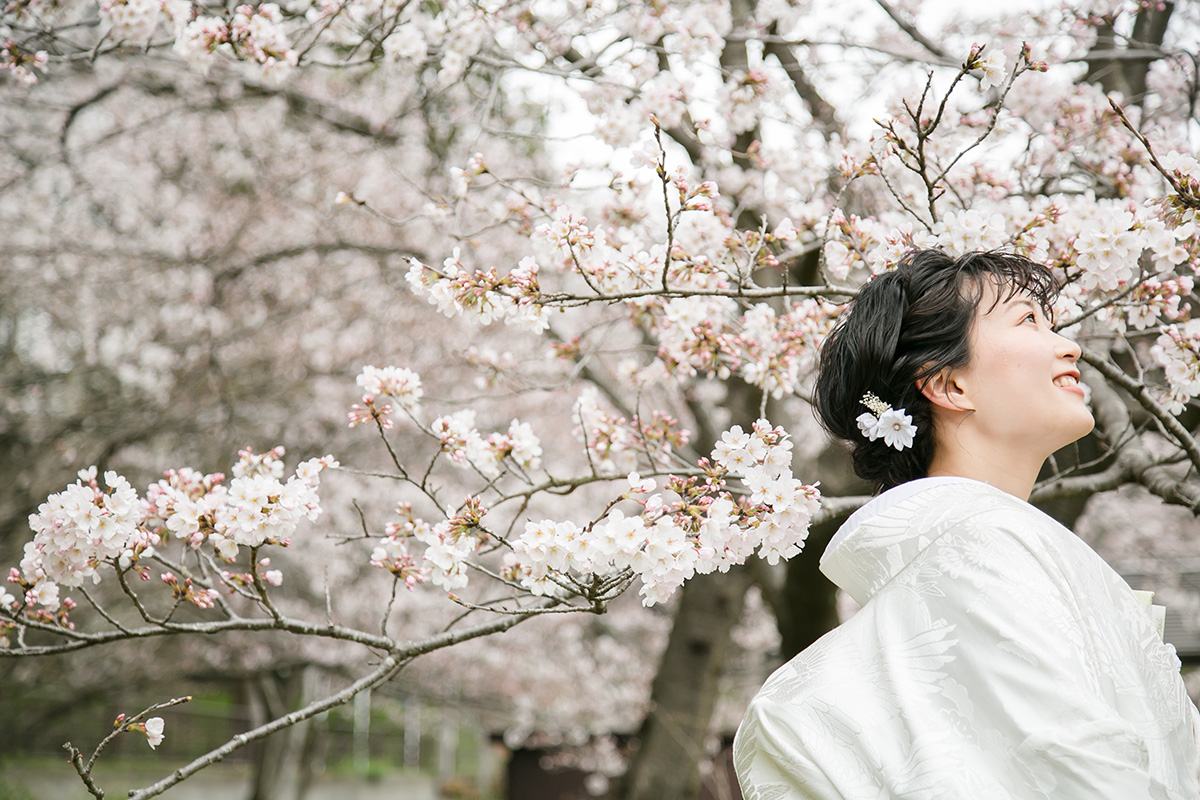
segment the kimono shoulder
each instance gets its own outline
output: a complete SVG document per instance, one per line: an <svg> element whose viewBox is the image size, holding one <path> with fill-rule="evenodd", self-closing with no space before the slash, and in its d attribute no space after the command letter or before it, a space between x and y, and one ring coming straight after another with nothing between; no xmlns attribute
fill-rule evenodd
<svg viewBox="0 0 1200 800"><path fill-rule="evenodd" d="M735 765L745 795L751 800L770 798L964 798L1197 798L1196 710L1185 693L1173 651L1159 640L1151 622L1118 575L1072 533L1031 506L981 483L942 485L915 494L862 521L827 552L821 568L863 605L862 611L776 671L750 705L735 742Z"/></svg>

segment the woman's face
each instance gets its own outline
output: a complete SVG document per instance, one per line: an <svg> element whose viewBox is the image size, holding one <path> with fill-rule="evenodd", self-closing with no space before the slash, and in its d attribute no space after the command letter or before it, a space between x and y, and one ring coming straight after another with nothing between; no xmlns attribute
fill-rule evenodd
<svg viewBox="0 0 1200 800"><path fill-rule="evenodd" d="M1053 331L1041 308L1031 296L1021 291L997 303L995 286L986 287L969 340L970 362L953 377L974 411L973 422L988 439L1005 448L1017 447L1040 451L1042 458L1091 432L1095 422L1085 402L1076 362L1081 352L1077 344Z"/></svg>

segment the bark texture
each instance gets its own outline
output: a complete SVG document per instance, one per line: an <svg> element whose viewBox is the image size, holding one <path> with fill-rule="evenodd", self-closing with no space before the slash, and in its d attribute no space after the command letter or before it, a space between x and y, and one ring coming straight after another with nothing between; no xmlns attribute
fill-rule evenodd
<svg viewBox="0 0 1200 800"><path fill-rule="evenodd" d="M256 754L254 784L251 800L295 800L303 795L307 777L304 762L305 746L311 720L305 720L295 725L263 739ZM312 680L314 676L311 668L301 666L260 675L250 681L248 687L256 725L277 718L305 705L313 698Z"/></svg>
<svg viewBox="0 0 1200 800"><path fill-rule="evenodd" d="M745 594L751 582L751 571L743 565L727 572L695 577L684 585L670 638L652 687L652 706L638 734L635 753L618 795L626 800L655 800L697 798L703 780L697 765L708 755L705 746L717 693L717 688L730 648L730 631L740 618Z"/></svg>

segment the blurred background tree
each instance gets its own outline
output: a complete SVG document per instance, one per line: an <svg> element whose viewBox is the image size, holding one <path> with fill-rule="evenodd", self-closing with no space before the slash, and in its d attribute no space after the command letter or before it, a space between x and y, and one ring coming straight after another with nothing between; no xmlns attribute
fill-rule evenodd
<svg viewBox="0 0 1200 800"><path fill-rule="evenodd" d="M481 432L529 419L555 462L590 478L666 468L656 449L679 420L670 455L707 457L723 430L766 416L793 434L795 475L820 484L827 501L800 556L691 578L665 608L616 604L608 617L548 619L419 660L405 673L408 691L493 707L509 742L573 741L612 751L597 788L625 798L690 797L728 785L718 758L747 690L837 622L836 592L815 568L825 541L868 492L813 423L806 401L817 345L854 287L913 247L1013 248L1053 265L1065 285L1060 317L1087 348L1097 432L1049 465L1035 499L1071 525L1095 502L1139 509L1138 519L1173 519L1162 503L1196 508L1196 331L1188 324L1197 264L1195 144L1197 9L1168 3L1080 2L967 13L914 2L431 3L354 0L282 4L16 1L3 10L0 325L4 412L0 419L0 548L17 564L36 506L88 464L119 471L141 487L170 465L223 471L237 447L284 445L298 460L333 451L344 464L377 472L388 451L344 423L363 364L394 364L422 374L428 407L474 411ZM111 693L117 675L129 684L194 683L235 676L269 719L312 700L311 669L348 681L364 657L335 644L243 633L0 663L7 686L51 685L62 702L25 710L2 749L14 750L64 707ZM345 621L370 630L390 578L367 563L395 501L409 498L391 482L347 473L328 480L324 538L272 556L288 575L279 602L320 616L330 593ZM1194 617L1195 599L1168 560L1193 556L1187 523L1108 527L1094 514L1080 524L1114 560L1158 548L1139 574ZM536 492L517 517L590 518L608 502L603 481ZM398 628L432 634L458 610L428 586L387 606ZM256 798L278 797L275 763L301 768L304 746L275 737L260 752ZM502 294L537 307L545 332L462 323L486 320ZM436 458L427 438L398 421L390 445L410 465ZM476 475L439 471L445 494L468 494ZM439 310L407 279L413 258L423 264ZM532 255L540 284L501 281ZM625 419L607 429L596 415Z"/></svg>

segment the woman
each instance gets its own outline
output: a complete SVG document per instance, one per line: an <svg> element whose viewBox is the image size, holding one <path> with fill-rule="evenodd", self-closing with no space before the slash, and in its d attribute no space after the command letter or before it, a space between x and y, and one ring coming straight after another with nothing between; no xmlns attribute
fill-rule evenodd
<svg viewBox="0 0 1200 800"><path fill-rule="evenodd" d="M735 764L746 800L813 798L821 800L1044 798L1063 800L1198 798L1197 712L1185 692L1174 651L1162 643L1149 615L1119 576L1071 532L1026 502L1046 456L1088 433L1094 424L1079 382L1078 346L1053 331L1049 317L1056 286L1048 269L1016 255L980 252L956 258L930 250L910 253L895 270L869 281L823 348L816 393L816 411L826 429L851 444L856 472L884 491L846 521L823 555L820 569L862 606L860 612L775 672L751 704L735 741Z"/></svg>

